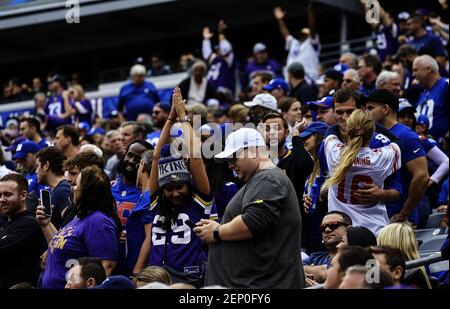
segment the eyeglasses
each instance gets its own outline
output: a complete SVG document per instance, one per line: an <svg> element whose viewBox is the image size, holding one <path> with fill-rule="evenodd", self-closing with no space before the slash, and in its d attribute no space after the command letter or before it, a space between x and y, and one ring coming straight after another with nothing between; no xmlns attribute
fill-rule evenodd
<svg viewBox="0 0 450 309"><path fill-rule="evenodd" d="M328 228L332 231L336 230L338 227L343 226L347 226L349 225L343 222L338 221L334 221L332 222L328 222L330 223L320 225L320 229L323 234L326 230Z"/></svg>

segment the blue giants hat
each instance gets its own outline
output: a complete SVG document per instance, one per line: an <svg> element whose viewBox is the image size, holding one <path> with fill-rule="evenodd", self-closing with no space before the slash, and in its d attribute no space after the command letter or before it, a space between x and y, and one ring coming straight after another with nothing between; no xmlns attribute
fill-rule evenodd
<svg viewBox="0 0 450 309"><path fill-rule="evenodd" d="M417 124L421 125L425 125L428 129L429 125L429 120L427 116L422 114L420 114L417 118Z"/></svg>
<svg viewBox="0 0 450 309"><path fill-rule="evenodd" d="M321 99L317 101L313 101L307 102L307 103L309 107L312 111L316 111L320 108L323 108L328 109L333 107L333 97L331 96L326 96Z"/></svg>
<svg viewBox="0 0 450 309"><path fill-rule="evenodd" d="M36 153L41 149L39 145L32 141L26 140L21 143L17 145L16 152L13 157L14 160L23 159L25 158L28 153Z"/></svg>
<svg viewBox="0 0 450 309"><path fill-rule="evenodd" d="M300 135L300 138L304 139L315 133L317 133L325 136L328 126L326 123L320 121L318 122L314 122L309 125Z"/></svg>
<svg viewBox="0 0 450 309"><path fill-rule="evenodd" d="M135 285L134 284L131 280L124 276L120 275L114 275L116 276L111 276L107 278L99 285L92 287L95 289L135 289Z"/></svg>
<svg viewBox="0 0 450 309"><path fill-rule="evenodd" d="M276 89L281 89L286 93L290 92L289 91L289 87L287 83L284 79L279 78L275 78L270 81L268 85L264 86L263 89L270 92Z"/></svg>

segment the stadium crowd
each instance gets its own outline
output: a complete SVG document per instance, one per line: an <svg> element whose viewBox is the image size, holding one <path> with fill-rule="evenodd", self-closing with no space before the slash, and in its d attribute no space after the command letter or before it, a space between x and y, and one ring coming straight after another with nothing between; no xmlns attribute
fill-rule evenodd
<svg viewBox="0 0 450 309"><path fill-rule="evenodd" d="M278 6L273 10L288 56L282 64L270 58L268 46L255 41L252 58L241 72L231 42L226 38L226 23L219 20L215 38L212 28L203 28L202 59L185 58L190 75L171 91L169 100L161 100L156 88L146 77L172 73L156 54L149 71L143 64L134 64L130 70L130 81L120 89L118 109L105 119L96 114L82 86L59 75L51 76L46 90L37 80L26 94L16 80L7 85L16 99L34 93L35 111L7 119L1 133L0 178L0 288L80 289L191 288L301 288L322 286L326 289L373 289L448 288L448 238L449 160L447 24L437 16L447 10L447 1L440 1L443 12L431 12L421 8L414 12L388 12L381 8L379 23L373 25L374 48L358 55L345 51L335 65L324 69L319 60L321 46L312 3L308 5L308 27L292 33L284 21L286 12ZM441 252L447 267L422 266L410 269L406 263L435 252ZM46 208L43 199L45 191L50 191L51 208ZM422 237L431 227L433 236Z"/></svg>

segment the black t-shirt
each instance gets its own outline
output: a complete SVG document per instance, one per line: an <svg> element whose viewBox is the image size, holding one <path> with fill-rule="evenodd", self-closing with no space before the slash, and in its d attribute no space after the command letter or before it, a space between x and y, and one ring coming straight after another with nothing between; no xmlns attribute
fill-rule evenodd
<svg viewBox="0 0 450 309"><path fill-rule="evenodd" d="M28 282L35 286L39 270L39 258L46 248L46 242L41 228L37 222L34 215L28 211L25 211L15 215L9 222L6 216L0 215L0 289L8 289L13 285L22 282Z"/></svg>
<svg viewBox="0 0 450 309"><path fill-rule="evenodd" d="M301 231L302 221L298 202L293 185L283 171L276 167L275 168L259 170L236 194L229 203L222 219L222 224L228 223L240 215L253 236L253 239L238 241L225 241L209 246L207 285L220 285L231 288L304 288L304 274L301 259Z"/></svg>
<svg viewBox="0 0 450 309"><path fill-rule="evenodd" d="M70 183L66 180L61 180L53 189L51 192L51 201L53 206L51 221L57 230L63 225L63 219L62 212L68 207L72 207L70 199L71 193L71 187Z"/></svg>
<svg viewBox="0 0 450 309"><path fill-rule="evenodd" d="M291 90L290 95L288 96L297 98L302 104L306 104L306 102L313 101L317 100L318 90L314 85L310 85L305 81L301 82L301 83Z"/></svg>

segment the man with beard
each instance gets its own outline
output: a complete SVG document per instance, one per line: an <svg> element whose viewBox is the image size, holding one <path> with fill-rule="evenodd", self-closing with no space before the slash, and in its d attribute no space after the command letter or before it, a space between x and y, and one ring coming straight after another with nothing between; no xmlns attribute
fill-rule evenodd
<svg viewBox="0 0 450 309"><path fill-rule="evenodd" d="M171 108L169 104L165 103L157 103L154 108L153 111L152 115L153 127L158 129L147 135L147 137L146 141L152 145L154 147L156 147L158 141L161 133L161 130L164 126L166 122L169 115L170 109Z"/></svg>
<svg viewBox="0 0 450 309"><path fill-rule="evenodd" d="M124 231L125 230L127 218L133 210L141 194L141 190L136 186L137 174L138 169L142 156L145 151L153 149L153 147L148 143L144 141L136 141L129 145L125 155L121 160L119 164L119 171L123 176L111 182L111 188L112 194L117 204L117 213ZM120 240L120 244L119 273L124 271L126 233L123 231Z"/></svg>
<svg viewBox="0 0 450 309"><path fill-rule="evenodd" d="M316 252L311 254L309 258L303 260L305 275L313 275L315 281L320 283L324 281L326 277L327 268L330 264L332 259L336 254L338 250L337 246L341 241L346 232L347 228L352 225L352 219L346 214L339 211L332 211L325 214L325 215L320 226L322 233L323 243L327 249L327 252Z"/></svg>

